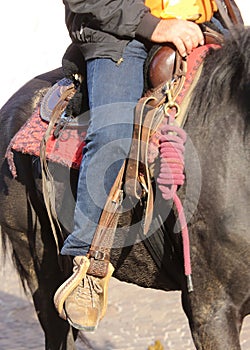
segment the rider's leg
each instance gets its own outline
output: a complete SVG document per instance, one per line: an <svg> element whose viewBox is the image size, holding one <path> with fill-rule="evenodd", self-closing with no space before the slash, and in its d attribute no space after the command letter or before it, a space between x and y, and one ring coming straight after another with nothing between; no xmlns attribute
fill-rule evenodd
<svg viewBox="0 0 250 350"><path fill-rule="evenodd" d="M143 85L143 66L146 55L145 46L135 40L129 44L124 53L124 61L119 65L109 59L95 59L87 62L88 94L89 94L90 114L91 121L89 127L87 137L87 144L84 150L84 155L81 166L79 177L74 223L74 229L71 235L69 235L64 244L61 254L74 256L85 255L88 251L90 245L103 208L110 190L124 160L128 154L130 146L133 127L134 111L135 106L142 93Z"/></svg>
<svg viewBox="0 0 250 350"><path fill-rule="evenodd" d="M134 108L143 91L143 66L147 55L144 45L136 41L132 41L125 49L122 63L118 65L110 59L94 59L87 62L87 76L90 111L90 123L87 135L87 144L84 150L84 154L79 175L76 206L74 220L74 230L67 238L60 254L75 256L74 262L76 266L74 271L81 270L85 276L89 263L86 257L96 229L109 192L117 176L121 166L128 155L130 147L133 128ZM74 326L81 329L90 330L94 329L99 319L98 310L98 288L96 289L95 308L92 304L88 306L86 299L81 306L79 300L71 295L68 309L66 300L66 310L68 318ZM89 292L89 279L95 280L94 286L99 283L97 278L87 276L84 280L86 288L84 294ZM79 310L75 312L71 311L72 317L68 310L75 309ZM83 288L82 282L79 288Z"/></svg>

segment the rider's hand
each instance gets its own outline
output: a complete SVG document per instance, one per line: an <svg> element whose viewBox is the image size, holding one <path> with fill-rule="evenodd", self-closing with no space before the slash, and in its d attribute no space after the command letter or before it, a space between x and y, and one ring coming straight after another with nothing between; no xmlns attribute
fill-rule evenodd
<svg viewBox="0 0 250 350"><path fill-rule="evenodd" d="M164 19L159 22L154 31L151 37L151 41L157 43L161 43L170 42L174 44L179 52L184 58L188 54L195 48L199 45L204 45L204 38L202 32L200 28L196 23L189 21L178 19Z"/></svg>

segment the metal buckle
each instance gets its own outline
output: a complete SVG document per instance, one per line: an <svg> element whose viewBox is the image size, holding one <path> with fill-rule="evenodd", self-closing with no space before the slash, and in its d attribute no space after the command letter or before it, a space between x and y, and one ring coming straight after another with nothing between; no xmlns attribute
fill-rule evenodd
<svg viewBox="0 0 250 350"><path fill-rule="evenodd" d="M102 261L105 260L105 253L102 252L97 250L98 251L91 251L91 257L92 257L96 260Z"/></svg>

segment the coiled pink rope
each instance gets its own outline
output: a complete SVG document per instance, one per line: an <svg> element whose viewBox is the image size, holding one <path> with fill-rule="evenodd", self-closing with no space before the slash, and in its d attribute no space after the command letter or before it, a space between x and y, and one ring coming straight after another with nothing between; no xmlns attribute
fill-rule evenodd
<svg viewBox="0 0 250 350"><path fill-rule="evenodd" d="M193 291L191 276L190 246L186 219L182 204L177 194L177 187L183 185L185 180L184 169L184 154L186 138L187 138L186 133L183 129L175 125L174 124L174 117L170 115L166 115L166 123L161 131L162 135L159 140L160 144L160 173L157 180L160 189L162 193L163 198L167 200L173 199L178 213L178 217L181 225L183 243L184 265L185 274L188 279L188 291Z"/></svg>

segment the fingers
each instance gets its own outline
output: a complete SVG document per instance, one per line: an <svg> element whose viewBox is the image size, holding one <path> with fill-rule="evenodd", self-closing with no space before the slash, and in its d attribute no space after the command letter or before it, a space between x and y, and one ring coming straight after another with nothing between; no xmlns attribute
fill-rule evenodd
<svg viewBox="0 0 250 350"><path fill-rule="evenodd" d="M186 36L182 38L183 37L178 38L180 43L179 45L178 43L178 39L176 46L182 56L186 56L186 55L191 53L193 49L194 48L198 46L198 45L194 43L198 40L196 40L192 37L194 36L187 35ZM181 45L181 49L177 46Z"/></svg>
<svg viewBox="0 0 250 350"><path fill-rule="evenodd" d="M166 42L172 42L176 47L182 56L187 56L185 55L190 54L193 49L200 45L204 45L204 38L201 30L199 26L192 22L182 20L174 19L169 20L164 20L160 21L152 35L151 40L155 42L161 43Z"/></svg>
<svg viewBox="0 0 250 350"><path fill-rule="evenodd" d="M189 52L191 52L184 43L184 41L180 38L176 38L173 42L179 52L182 57L186 57Z"/></svg>
<svg viewBox="0 0 250 350"><path fill-rule="evenodd" d="M173 40L173 42L182 56L186 56L186 55L191 53L193 49L199 46L204 44L204 40L203 35L199 27L197 25L198 30L195 28L189 28L184 32L180 32Z"/></svg>

